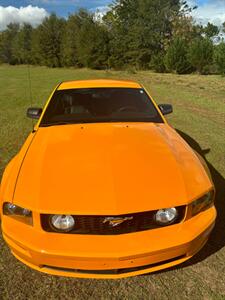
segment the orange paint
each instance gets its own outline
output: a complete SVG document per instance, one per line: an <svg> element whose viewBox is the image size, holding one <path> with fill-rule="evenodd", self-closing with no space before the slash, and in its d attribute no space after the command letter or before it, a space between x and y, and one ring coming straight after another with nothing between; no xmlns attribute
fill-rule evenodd
<svg viewBox="0 0 225 300"><path fill-rule="evenodd" d="M187 206L214 188L206 167L195 153L167 122L160 112L164 123L127 123L123 122L113 123L74 124L48 127L38 127L51 98L51 96L35 128L36 132L31 133L18 155L11 161L4 174L0 191L0 203L11 202L33 212L33 226L27 225L1 213L3 236L16 257L34 269L51 274L74 277L115 278L138 275L172 266L187 260L200 250L207 240L215 222L216 214L214 205L192 218L184 218L180 223L143 231L117 235L92 235L51 233L44 231L41 225L40 214L56 214L117 216L180 206ZM96 80L92 81L74 81L62 83L57 89L111 87L142 88L139 84L131 81ZM98 274L92 270L110 270L112 269L128 269L116 274ZM74 270L90 270L86 273Z"/></svg>

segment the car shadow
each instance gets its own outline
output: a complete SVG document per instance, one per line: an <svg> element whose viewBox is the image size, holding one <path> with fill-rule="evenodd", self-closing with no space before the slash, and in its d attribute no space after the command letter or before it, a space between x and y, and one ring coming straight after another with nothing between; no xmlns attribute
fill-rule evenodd
<svg viewBox="0 0 225 300"><path fill-rule="evenodd" d="M176 130L178 133L190 146L204 158L209 168L216 189L216 193L215 204L217 211L217 217L215 226L213 231L207 243L199 253L198 253L189 260L177 266L172 267L162 271L154 272L158 274L173 270L174 269L181 269L198 263L204 260L208 257L217 252L225 246L225 180L223 177L214 167L208 160L207 162L206 154L210 152L210 149L202 149L200 145L191 137L185 133L177 129Z"/></svg>

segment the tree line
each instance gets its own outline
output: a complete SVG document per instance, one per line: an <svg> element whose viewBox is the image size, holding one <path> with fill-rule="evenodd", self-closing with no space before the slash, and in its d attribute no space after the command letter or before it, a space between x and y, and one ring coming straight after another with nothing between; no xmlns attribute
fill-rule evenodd
<svg viewBox="0 0 225 300"><path fill-rule="evenodd" d="M0 32L0 62L12 64L23 64L44 65L50 67L86 67L96 69L119 69L142 70L150 69L159 72L171 72L182 74L197 72L204 74L216 73L225 74L225 41L218 36L221 31L225 32L225 21L221 29L210 23L205 26L198 25L193 20L190 13L196 7L189 7L185 0L138 0L115 0L104 16L82 9L70 15L67 19L61 18L54 14L44 19L42 23L35 28L28 24L21 26L15 23L8 25L6 30Z"/></svg>

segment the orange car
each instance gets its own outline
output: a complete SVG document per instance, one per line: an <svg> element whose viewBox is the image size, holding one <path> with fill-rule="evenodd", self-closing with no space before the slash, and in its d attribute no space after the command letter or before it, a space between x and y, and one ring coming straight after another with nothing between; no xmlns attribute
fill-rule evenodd
<svg viewBox="0 0 225 300"><path fill-rule="evenodd" d="M141 85L132 81L100 80L62 82L57 86L44 108L30 108L27 112L28 116L39 120L20 151L11 161L4 172L0 193L2 228L3 236L15 257L30 267L43 272L63 276L101 278L119 278L143 274L177 265L189 259L204 246L215 223L216 213L214 205L214 186L204 160L196 154L167 122L163 115L172 112L172 106L167 104L157 106Z"/></svg>

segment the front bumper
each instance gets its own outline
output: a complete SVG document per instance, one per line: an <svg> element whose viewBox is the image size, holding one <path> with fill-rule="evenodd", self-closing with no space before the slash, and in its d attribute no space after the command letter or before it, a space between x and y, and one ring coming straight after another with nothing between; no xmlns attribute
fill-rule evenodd
<svg viewBox="0 0 225 300"><path fill-rule="evenodd" d="M187 260L200 250L205 244L214 225L216 216L216 209L213 207L182 223L162 228L139 232L112 236L86 235L70 235L44 232L40 226L31 227L4 216L2 221L3 237L11 249L12 253L21 261L31 267L39 271L55 275L85 278L120 278L148 273L173 266L183 262Z"/></svg>

